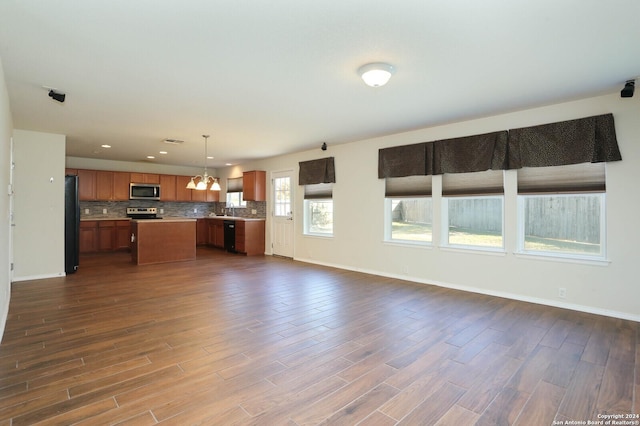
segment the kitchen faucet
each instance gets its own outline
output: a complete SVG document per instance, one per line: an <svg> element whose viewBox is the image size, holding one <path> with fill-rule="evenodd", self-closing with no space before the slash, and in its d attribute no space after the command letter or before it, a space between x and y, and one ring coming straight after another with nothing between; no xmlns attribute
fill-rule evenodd
<svg viewBox="0 0 640 426"><path fill-rule="evenodd" d="M228 204L231 209L232 214L231 215L232 217L236 217L235 216L234 204L232 202Z"/></svg>

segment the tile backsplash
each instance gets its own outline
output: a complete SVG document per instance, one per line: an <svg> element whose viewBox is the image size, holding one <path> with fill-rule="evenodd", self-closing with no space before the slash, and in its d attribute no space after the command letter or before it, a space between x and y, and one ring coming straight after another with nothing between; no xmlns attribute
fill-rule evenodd
<svg viewBox="0 0 640 426"><path fill-rule="evenodd" d="M205 217L215 214L223 214L226 208L225 202L210 202L206 203L188 202L170 202L135 200L129 201L116 201L112 202L96 201L80 201L81 219L112 218L126 218L126 207L156 207L158 210L158 215L164 217ZM234 210L234 215L240 217L266 218L266 202L261 202L247 201L247 208L242 208L236 207ZM257 214L251 214L254 209Z"/></svg>

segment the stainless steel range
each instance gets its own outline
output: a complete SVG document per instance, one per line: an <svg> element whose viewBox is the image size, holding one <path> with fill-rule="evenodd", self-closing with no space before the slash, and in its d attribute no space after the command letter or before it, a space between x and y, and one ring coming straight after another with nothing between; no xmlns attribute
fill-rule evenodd
<svg viewBox="0 0 640 426"><path fill-rule="evenodd" d="M153 207L128 207L126 210L127 217L134 219L158 219L157 212L157 208Z"/></svg>

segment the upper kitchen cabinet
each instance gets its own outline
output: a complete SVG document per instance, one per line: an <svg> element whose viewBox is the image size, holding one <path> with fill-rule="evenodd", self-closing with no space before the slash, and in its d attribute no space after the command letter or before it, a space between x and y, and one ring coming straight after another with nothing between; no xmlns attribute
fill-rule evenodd
<svg viewBox="0 0 640 426"><path fill-rule="evenodd" d="M266 201L266 171L249 171L243 173L243 199L246 201Z"/></svg>
<svg viewBox="0 0 640 426"><path fill-rule="evenodd" d="M160 180L160 176L159 174L155 174L143 173L131 172L133 173L130 173L131 182L134 183L161 183Z"/></svg>
<svg viewBox="0 0 640 426"><path fill-rule="evenodd" d="M176 176L176 201L192 201L192 192L195 190L186 189L186 186L189 182L191 178L190 176Z"/></svg>
<svg viewBox="0 0 640 426"><path fill-rule="evenodd" d="M129 192L130 174L126 172L96 171L96 199L100 201L125 201L129 200Z"/></svg>
<svg viewBox="0 0 640 426"><path fill-rule="evenodd" d="M176 175L160 175L159 183L161 188L160 193L160 201L176 201Z"/></svg>
<svg viewBox="0 0 640 426"><path fill-rule="evenodd" d="M220 199L220 191L218 191L206 190L206 201L209 202L218 202Z"/></svg>
<svg viewBox="0 0 640 426"><path fill-rule="evenodd" d="M78 190L79 200L84 201L94 201L97 199L96 174L96 170L77 170L78 180Z"/></svg>

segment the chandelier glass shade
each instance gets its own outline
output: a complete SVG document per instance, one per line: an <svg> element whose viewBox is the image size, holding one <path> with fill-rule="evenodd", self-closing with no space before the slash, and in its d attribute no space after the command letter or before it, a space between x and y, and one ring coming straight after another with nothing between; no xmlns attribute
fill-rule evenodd
<svg viewBox="0 0 640 426"><path fill-rule="evenodd" d="M202 190L206 190L212 181L211 187L209 189L213 191L220 191L221 189L217 178L208 175L207 168L207 143L209 135L202 135L205 139L205 148L204 167L204 171L202 175L197 175L191 178L189 182L186 186L187 189Z"/></svg>

